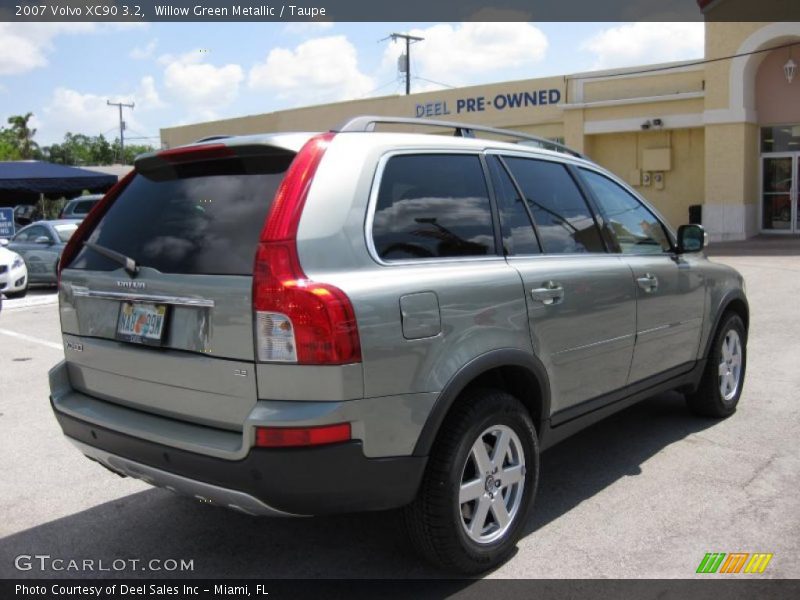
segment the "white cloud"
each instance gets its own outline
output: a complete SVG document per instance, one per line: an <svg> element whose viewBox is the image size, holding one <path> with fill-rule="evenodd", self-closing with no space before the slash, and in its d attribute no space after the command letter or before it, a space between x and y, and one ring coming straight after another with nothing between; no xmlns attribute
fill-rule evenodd
<svg viewBox="0 0 800 600"><path fill-rule="evenodd" d="M264 61L255 65L250 70L248 84L251 89L273 91L279 98L303 102L307 104L356 98L365 95L374 87L372 79L360 71L356 48L344 35L337 35L312 39L302 43L293 49L275 48L271 50Z"/></svg>
<svg viewBox="0 0 800 600"><path fill-rule="evenodd" d="M135 101L136 107L145 110L149 110L162 108L166 106L160 97L155 85L155 79L151 76L144 76L141 80L139 85L135 93Z"/></svg>
<svg viewBox="0 0 800 600"><path fill-rule="evenodd" d="M426 29L415 29L408 33L425 39L412 47L412 74L453 85L485 81L487 75L510 68L533 67L544 59L549 42L541 30L529 23L469 22L454 26L447 24L438 24ZM389 45L384 54L384 70L396 69L397 59L406 47L399 41ZM415 89L422 89L422 83L414 82Z"/></svg>
<svg viewBox="0 0 800 600"><path fill-rule="evenodd" d="M704 51L704 23L682 22L640 22L621 25L602 30L581 44L580 48L595 55L594 69L598 69L666 62L694 58L702 58Z"/></svg>
<svg viewBox="0 0 800 600"><path fill-rule="evenodd" d="M237 64L229 64L219 67L202 61L204 57L198 49L179 56L165 55L159 57L158 62L165 65L164 76L164 86L167 94L193 112L200 114L212 114L217 109L225 107L232 103L238 95L240 85L244 78L243 68Z"/></svg>
<svg viewBox="0 0 800 600"><path fill-rule="evenodd" d="M158 43L158 39L152 39L143 47L137 46L132 49L129 54L130 57L136 60L142 60L150 58L154 55Z"/></svg>
<svg viewBox="0 0 800 600"><path fill-rule="evenodd" d="M46 66L48 62L48 55L54 50L53 39L60 34L71 34L91 32L96 29L94 23L20 23L0 22L0 75L15 75Z"/></svg>

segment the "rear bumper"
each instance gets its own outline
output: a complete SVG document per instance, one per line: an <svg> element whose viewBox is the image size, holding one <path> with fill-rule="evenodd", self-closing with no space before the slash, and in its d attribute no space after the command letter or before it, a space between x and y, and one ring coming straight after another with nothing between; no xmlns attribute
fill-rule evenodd
<svg viewBox="0 0 800 600"><path fill-rule="evenodd" d="M115 431L63 413L54 404L53 411L64 433L83 453L114 471L209 502L252 514L269 515L315 515L389 509L402 506L412 501L420 484L427 458L411 456L379 458L365 458L360 441L311 448L279 449L251 448L241 460L229 460L176 448Z"/></svg>

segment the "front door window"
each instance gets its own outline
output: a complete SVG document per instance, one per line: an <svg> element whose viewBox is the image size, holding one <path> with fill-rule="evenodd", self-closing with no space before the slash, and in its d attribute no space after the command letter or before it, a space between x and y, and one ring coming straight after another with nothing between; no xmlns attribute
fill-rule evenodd
<svg viewBox="0 0 800 600"><path fill-rule="evenodd" d="M800 211L798 207L800 192L800 124L761 127L762 174L761 181L761 222L762 230L769 232L800 233Z"/></svg>
<svg viewBox="0 0 800 600"><path fill-rule="evenodd" d="M779 157L763 157L762 193L762 226L764 230L788 231L792 229L793 206L792 195L794 191L793 187L792 166L795 161L792 156L783 156Z"/></svg>

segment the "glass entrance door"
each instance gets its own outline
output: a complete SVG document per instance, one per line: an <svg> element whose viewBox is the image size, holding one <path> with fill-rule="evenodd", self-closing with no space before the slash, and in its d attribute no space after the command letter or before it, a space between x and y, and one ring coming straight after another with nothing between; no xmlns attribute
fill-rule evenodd
<svg viewBox="0 0 800 600"><path fill-rule="evenodd" d="M798 182L800 175L799 152L778 155L762 156L762 218L761 223L763 231L776 232L795 233L800 232L800 215L798 209Z"/></svg>

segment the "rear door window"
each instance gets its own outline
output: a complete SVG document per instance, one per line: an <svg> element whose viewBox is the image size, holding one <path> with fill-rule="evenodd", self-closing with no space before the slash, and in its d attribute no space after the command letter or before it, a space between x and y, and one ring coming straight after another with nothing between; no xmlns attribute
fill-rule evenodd
<svg viewBox="0 0 800 600"><path fill-rule="evenodd" d="M539 254L540 250L529 212L522 197L504 167L496 156L488 155L487 159L497 202L502 235L503 249L506 255L524 255Z"/></svg>
<svg viewBox="0 0 800 600"><path fill-rule="evenodd" d="M513 157L503 157L514 177L525 195L533 214L544 252L552 254L591 253L606 251L598 228L592 213L578 187L564 165L557 162Z"/></svg>
<svg viewBox="0 0 800 600"><path fill-rule="evenodd" d="M492 216L488 191L480 159L477 155L446 154L395 155L386 162L379 188L372 229L373 241L379 257L383 260L433 259L437 258L483 256L495 253Z"/></svg>
<svg viewBox="0 0 800 600"><path fill-rule="evenodd" d="M256 247L262 227L276 191L293 156L290 152L276 154L239 156L194 163L152 166L137 174L109 209L87 241L109 248L133 259L140 265L153 268L165 273L196 274L251 275ZM84 246L69 268L105 271L118 269L120 265Z"/></svg>

